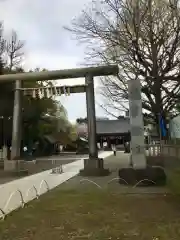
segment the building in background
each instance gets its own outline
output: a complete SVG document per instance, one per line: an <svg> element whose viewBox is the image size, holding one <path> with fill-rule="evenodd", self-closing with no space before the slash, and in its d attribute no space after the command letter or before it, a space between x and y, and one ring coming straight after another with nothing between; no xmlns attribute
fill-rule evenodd
<svg viewBox="0 0 180 240"><path fill-rule="evenodd" d="M124 148L124 145L125 143L130 141L130 122L129 118L123 117L122 117L117 120L98 120L96 121L97 133L97 141L100 145L100 149L104 147L108 149L111 149L111 145L114 144L115 144L121 148L121 147Z"/></svg>
<svg viewBox="0 0 180 240"><path fill-rule="evenodd" d="M125 117L121 116L118 120L110 120L107 118L97 118L96 122L97 142L100 148L111 148L111 144L121 145L125 146L124 145L125 142L130 141L130 121L128 117ZM78 136L81 137L88 139L88 135L87 122L80 122L82 123L77 123L77 128Z"/></svg>

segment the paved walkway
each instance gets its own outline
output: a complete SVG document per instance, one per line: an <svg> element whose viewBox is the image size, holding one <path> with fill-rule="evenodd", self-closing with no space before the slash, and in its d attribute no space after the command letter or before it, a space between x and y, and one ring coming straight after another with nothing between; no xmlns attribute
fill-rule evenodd
<svg viewBox="0 0 180 240"><path fill-rule="evenodd" d="M40 195L46 192L47 188L52 189L66 181L75 176L79 173L79 170L83 168L83 159L70 163L65 165L63 165L63 173L61 174L51 174L51 170L48 170L31 176L25 177L21 179L15 180L11 182L4 184L0 185L0 209L1 209L7 213L8 213L15 209L19 207L21 202L21 196L25 202L29 201L35 198L37 192L39 196ZM99 153L99 158L104 158L108 157L112 155L112 151L110 152L103 152ZM1 212L0 216L2 216ZM9 202L8 204L6 203Z"/></svg>
<svg viewBox="0 0 180 240"><path fill-rule="evenodd" d="M28 176L43 172L49 170L58 166L68 164L78 160L80 160L88 157L88 155L80 154L82 155L77 155L73 153L64 153L66 154L53 155L53 156L37 158L36 161L35 165L34 162L35 161L25 161L24 164L24 168L28 170ZM25 177L23 176L12 176L10 173L8 176L8 173L4 172L4 160L2 164L0 167L0 186L3 184L19 179Z"/></svg>
<svg viewBox="0 0 180 240"><path fill-rule="evenodd" d="M131 186L124 184L119 184L119 180L118 171L119 169L124 167L128 167L130 163L130 159L129 154L126 154L123 152L118 151L116 156L110 156L105 159L104 164L104 168L110 169L111 173L110 175L103 177L88 177L76 176L70 179L66 183L62 184L59 188L64 189L84 189L94 188L98 187L104 189L112 190L119 193L126 194L164 194L168 193L168 189L165 187L152 187L154 186L148 187L141 187Z"/></svg>

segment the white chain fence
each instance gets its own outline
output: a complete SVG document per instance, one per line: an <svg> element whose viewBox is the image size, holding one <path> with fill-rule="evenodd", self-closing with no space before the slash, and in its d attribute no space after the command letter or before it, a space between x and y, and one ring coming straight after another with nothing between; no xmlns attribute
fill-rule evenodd
<svg viewBox="0 0 180 240"><path fill-rule="evenodd" d="M0 219L4 220L9 213L18 208L24 208L25 205L30 201L34 199L38 199L40 195L44 194L44 193L49 191L50 189L48 182L46 180L42 180L40 183L38 188L34 186L34 185L27 189L27 190L23 198L23 193L22 191L18 189L12 192L6 202L4 207L2 208L0 208ZM10 204L12 203L12 199L17 195L18 195L20 200L17 206L12 208L11 209ZM51 174L59 174L63 173L63 170L62 165L59 167L57 167L53 168ZM43 185L46 187L45 192L41 192ZM30 192L32 195L32 191L34 194L30 197Z"/></svg>
<svg viewBox="0 0 180 240"><path fill-rule="evenodd" d="M1 204L1 206L5 205L3 206L5 207L0 207L0 219L4 220L10 212L14 211L15 209L22 208L29 202L35 199L37 199L43 194L56 187L60 184L67 181L78 174L79 170L83 168L83 158L81 158L76 161L69 164L58 166L60 167L55 167L48 173L49 175L47 176L49 180L40 180L39 183L28 187L27 190L23 189L21 191L21 187L17 187L17 189L11 192L5 203L4 202L4 198ZM111 153L113 152L103 152L101 155L102 158L105 158L113 154ZM56 175L60 175L63 173L66 173L64 177L61 179L57 176L57 178L56 179ZM52 160L52 164L54 164L55 166L56 160ZM51 179L51 175L55 177ZM99 184L95 184L96 186ZM39 186L34 186L37 185Z"/></svg>
<svg viewBox="0 0 180 240"><path fill-rule="evenodd" d="M11 193L3 209L1 207L0 210L0 219L4 220L9 213L16 209L11 209L10 206L12 200L14 196L18 194L19 196L19 200L20 200L18 205L17 208L24 208L25 205L30 201L34 199L38 199L41 194L42 196L41 190L43 185L45 185L46 189L46 191L47 193L50 189L48 184L46 180L42 180L40 183L39 188L36 188L34 185L27 190L25 194L25 197L23 197L23 195L22 191L18 189ZM29 199L29 196L32 191L34 192L34 196L31 198L33 199ZM43 193L45 193L44 191Z"/></svg>
<svg viewBox="0 0 180 240"><path fill-rule="evenodd" d="M15 195L18 194L19 196L19 203L16 209L18 208L24 208L25 205L30 201L34 199L39 199L39 196L49 191L50 189L48 182L46 180L42 180L39 185L39 188L35 187L34 185L32 186L28 189L27 190L24 197L23 196L22 191L18 189L11 193L3 209L1 207L0 210L0 219L4 220L9 213L15 209L10 209L9 207L12 200ZM79 181L79 183L86 182L88 182L96 186L97 188L102 189L104 188L98 184L94 181L87 178L84 178ZM151 180L147 179L143 179L135 184L132 188L136 188L137 187L143 182L150 182L154 184L156 183ZM128 183L122 178L117 177L112 179L107 182L108 185L114 181L117 180L121 180L126 184L128 185ZM41 192L43 185L45 186L46 190L45 192ZM30 200L29 196L32 191L34 194L33 196Z"/></svg>
<svg viewBox="0 0 180 240"><path fill-rule="evenodd" d="M25 205L32 200L37 199L43 194L47 192L51 189L58 185L58 184L55 185L53 181L53 186L51 186L52 184L50 181L49 184L47 180L41 180L38 186L33 185L29 187L26 191L20 190L20 188L17 189L10 194L6 202L5 203L3 208L0 208L0 219L4 220L9 213L16 209L20 208L24 208ZM99 189L103 189L104 188L94 181L87 178L84 178L79 181L79 183L88 182L94 185ZM63 169L61 164L61 166L53 168L49 174L51 175L62 174L64 169ZM147 179L143 179L135 184L132 188L136 188L137 187L143 182L150 182L155 185L155 184L156 183L151 180ZM106 185L108 185L114 181L116 180L120 180L126 184L127 185L129 184L122 178L117 177L108 181ZM65 180L68 184L69 177ZM76 175L74 172L70 178ZM16 199L13 198L17 197L16 198Z"/></svg>
<svg viewBox="0 0 180 240"><path fill-rule="evenodd" d="M148 179L144 179L139 181L134 185L131 187L134 188L138 187L141 183L145 182L149 182L153 184L154 185L155 185L157 184L153 181ZM103 187L96 183L96 182L86 178L83 179L82 180L81 178L80 183L83 182L87 182L91 183L101 189L103 188ZM108 185L115 180L122 180L126 185L130 186L127 182L127 181L122 178L116 177L118 178L114 178L107 182L109 183L107 183Z"/></svg>

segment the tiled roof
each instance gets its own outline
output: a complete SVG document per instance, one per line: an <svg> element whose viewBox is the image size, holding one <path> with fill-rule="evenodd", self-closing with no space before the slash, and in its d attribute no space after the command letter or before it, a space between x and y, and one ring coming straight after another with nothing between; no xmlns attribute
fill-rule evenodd
<svg viewBox="0 0 180 240"><path fill-rule="evenodd" d="M97 134L113 134L118 134L128 133L126 132L130 131L130 120L127 118L121 118L123 119L115 120L97 120L96 122Z"/></svg>

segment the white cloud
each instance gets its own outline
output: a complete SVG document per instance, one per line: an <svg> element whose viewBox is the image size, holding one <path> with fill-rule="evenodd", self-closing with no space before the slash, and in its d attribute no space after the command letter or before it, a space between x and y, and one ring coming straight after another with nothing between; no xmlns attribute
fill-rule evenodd
<svg viewBox="0 0 180 240"><path fill-rule="evenodd" d="M69 24L74 17L79 15L84 7L90 0L12 0L6 0L4 1L0 1L0 14L1 18L4 22L5 32L7 34L13 29L17 31L19 38L26 41L25 50L25 60L24 65L25 69L32 69L37 67L42 68L46 68L50 70L75 68L80 66L83 61L84 55L84 48L81 46L77 46L77 42L72 40L72 35L62 27ZM69 118L73 120L81 116L85 116L86 112L85 95L83 94L69 96L69 98L62 97L61 99L68 111ZM66 84L70 85L77 84L83 84L85 79L70 79L68 80L61 80L60 84ZM104 115L102 110L97 107L97 115ZM98 81L95 79L95 87L98 87ZM99 96L96 96L97 100L99 100Z"/></svg>

